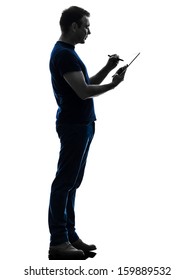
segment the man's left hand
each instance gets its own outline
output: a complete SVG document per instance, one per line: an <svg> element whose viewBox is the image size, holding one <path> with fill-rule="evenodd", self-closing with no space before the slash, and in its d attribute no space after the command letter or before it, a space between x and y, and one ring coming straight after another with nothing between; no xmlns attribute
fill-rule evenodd
<svg viewBox="0 0 194 280"><path fill-rule="evenodd" d="M118 64L120 60L119 56L116 54L114 54L108 57L111 57L109 58L106 66L110 69L110 71L114 69Z"/></svg>

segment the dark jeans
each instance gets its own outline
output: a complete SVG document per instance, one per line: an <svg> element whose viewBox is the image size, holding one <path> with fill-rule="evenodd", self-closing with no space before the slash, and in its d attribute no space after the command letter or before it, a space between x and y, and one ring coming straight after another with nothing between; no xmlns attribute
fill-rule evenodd
<svg viewBox="0 0 194 280"><path fill-rule="evenodd" d="M81 184L83 177L89 148L93 138L95 130L95 122L87 124L68 124L57 126L57 132L60 139L61 145L57 171L56 176L52 184L50 197L49 214L49 227L51 236L51 240L50 244L51 246L60 244L68 241L73 242L79 238L75 230L75 217L74 208L75 204L76 190Z"/></svg>

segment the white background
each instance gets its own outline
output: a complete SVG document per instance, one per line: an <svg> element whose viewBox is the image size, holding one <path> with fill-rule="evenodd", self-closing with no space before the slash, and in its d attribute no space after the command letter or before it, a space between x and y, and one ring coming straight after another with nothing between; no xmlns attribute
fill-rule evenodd
<svg viewBox="0 0 194 280"><path fill-rule="evenodd" d="M194 26L192 1L155 0L91 1L54 1L49 0L17 1L1 1L1 50L0 54L1 80L0 110L1 120L1 189L0 193L1 245L1 274L4 279L24 279L23 270L29 267L40 268L44 266L54 268L67 266L71 268L78 266L80 262L72 261L48 261L47 256L49 237L47 222L47 214L50 190L50 186L55 175L59 149L59 143L55 130L55 115L57 109L52 91L48 66L51 49L60 35L60 31L58 23L62 10L72 5L78 5L91 12L91 34L84 45L75 46L77 51L86 65L91 76L107 63L108 54L117 53L126 61L119 66L129 62L139 51L140 56L129 68L123 83L113 91L95 99L97 119L95 137L91 147L84 181L77 194L76 209L77 228L81 238L88 243L95 243L98 248L96 258L81 262L84 268L108 268L116 271L105 279L134 279L129 276L117 276L117 266L172 266L172 276L165 276L173 280L193 279L193 207L194 134L193 130L194 112L194 100L193 71L194 59L193 26ZM150 275L137 279L154 279ZM104 81L111 82L111 75Z"/></svg>

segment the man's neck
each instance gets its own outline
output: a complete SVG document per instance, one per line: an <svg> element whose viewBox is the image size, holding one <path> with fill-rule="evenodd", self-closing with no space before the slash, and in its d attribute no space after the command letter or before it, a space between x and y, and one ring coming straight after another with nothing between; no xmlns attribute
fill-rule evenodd
<svg viewBox="0 0 194 280"><path fill-rule="evenodd" d="M61 41L68 44L75 46L76 43L74 42L73 38L71 38L68 36L64 36L64 34L62 34L59 39L59 41Z"/></svg>

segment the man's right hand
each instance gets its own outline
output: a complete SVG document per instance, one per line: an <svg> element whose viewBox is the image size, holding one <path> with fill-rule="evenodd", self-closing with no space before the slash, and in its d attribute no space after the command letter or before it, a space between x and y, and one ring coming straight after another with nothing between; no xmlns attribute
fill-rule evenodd
<svg viewBox="0 0 194 280"><path fill-rule="evenodd" d="M123 70L122 73L118 74L118 73L120 69L117 71L113 77L112 83L116 86L121 83L124 79L125 74L127 69L127 65Z"/></svg>

